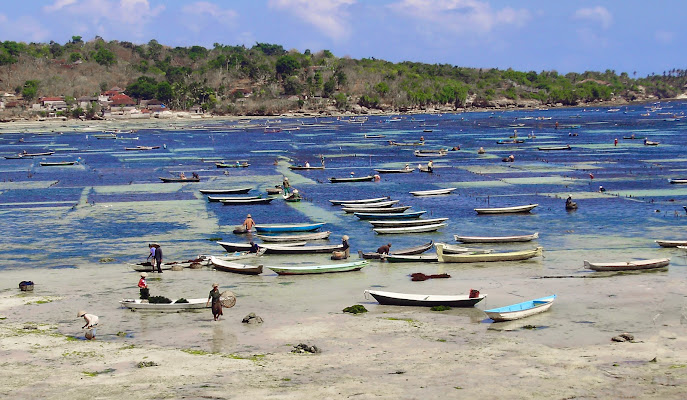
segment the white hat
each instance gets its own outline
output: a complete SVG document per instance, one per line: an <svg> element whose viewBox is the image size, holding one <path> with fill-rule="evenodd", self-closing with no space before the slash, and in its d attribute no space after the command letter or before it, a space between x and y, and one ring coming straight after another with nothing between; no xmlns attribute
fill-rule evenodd
<svg viewBox="0 0 687 400"><path fill-rule="evenodd" d="M145 272L141 272L140 276L143 277L147 277L147 273Z"/></svg>
<svg viewBox="0 0 687 400"><path fill-rule="evenodd" d="M345 235L343 235L342 238L342 240L349 240L349 236Z"/></svg>
<svg viewBox="0 0 687 400"><path fill-rule="evenodd" d="M86 313L86 311L80 310L82 311L78 311L77 316L78 317L83 317Z"/></svg>

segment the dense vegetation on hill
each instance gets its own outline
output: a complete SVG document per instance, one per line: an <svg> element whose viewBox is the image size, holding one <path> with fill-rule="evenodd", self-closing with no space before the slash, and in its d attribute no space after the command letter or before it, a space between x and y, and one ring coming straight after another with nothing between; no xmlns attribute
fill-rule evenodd
<svg viewBox="0 0 687 400"><path fill-rule="evenodd" d="M359 60L337 57L327 50L317 52L286 50L281 45L258 43L251 47L216 44L210 49L199 46L170 48L152 40L143 45L117 41L106 42L100 36L87 43L75 35L69 43L22 43L7 41L0 44L0 88L22 95L27 104L41 96L65 96L68 102L80 96L97 94L114 86L125 88L128 95L139 100L157 98L175 109L185 110L195 105L219 114L267 115L301 109L316 111L331 109L361 111L365 108L398 111L439 107L444 108L559 105L578 105L601 101L625 101L670 98L682 93L687 82L687 70L676 70L638 79L624 72L619 75L614 71L559 74L555 71L523 72L511 70L465 68L444 64L429 64L412 62L392 63L372 58Z"/></svg>

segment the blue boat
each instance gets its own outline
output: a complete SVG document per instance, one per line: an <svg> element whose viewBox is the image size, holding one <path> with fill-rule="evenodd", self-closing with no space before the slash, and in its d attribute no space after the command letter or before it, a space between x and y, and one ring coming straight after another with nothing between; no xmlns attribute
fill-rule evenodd
<svg viewBox="0 0 687 400"><path fill-rule="evenodd" d="M556 294L549 296L540 298L503 307L486 310L484 311L490 318L496 322L514 320L519 319L547 311L551 306L556 298Z"/></svg>
<svg viewBox="0 0 687 400"><path fill-rule="evenodd" d="M378 213L361 213L357 212L353 214L361 219L369 220L372 219L376 220L381 219L405 219L418 218L427 211L414 211L416 212L400 213L384 213L386 214Z"/></svg>
<svg viewBox="0 0 687 400"><path fill-rule="evenodd" d="M326 223L322 222L323 223L314 223L292 224L284 224L256 225L255 228L258 233L262 233L269 232L273 233L290 232L302 232L313 231L319 229Z"/></svg>

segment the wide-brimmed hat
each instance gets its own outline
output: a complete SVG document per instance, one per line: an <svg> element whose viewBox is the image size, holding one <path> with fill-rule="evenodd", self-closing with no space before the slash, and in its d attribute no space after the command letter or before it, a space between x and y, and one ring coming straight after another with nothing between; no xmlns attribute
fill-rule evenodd
<svg viewBox="0 0 687 400"><path fill-rule="evenodd" d="M141 272L140 275L142 277L147 277L147 273L145 272Z"/></svg>
<svg viewBox="0 0 687 400"><path fill-rule="evenodd" d="M247 214L247 218L252 218L251 215L252 214Z"/></svg>
<svg viewBox="0 0 687 400"><path fill-rule="evenodd" d="M82 311L78 311L77 316L78 317L83 317L86 313L86 311L80 310Z"/></svg>
<svg viewBox="0 0 687 400"><path fill-rule="evenodd" d="M213 283L212 285L213 289L214 287L218 287L220 285L217 283Z"/></svg>
<svg viewBox="0 0 687 400"><path fill-rule="evenodd" d="M342 238L342 240L349 240L349 236L345 235L343 235Z"/></svg>

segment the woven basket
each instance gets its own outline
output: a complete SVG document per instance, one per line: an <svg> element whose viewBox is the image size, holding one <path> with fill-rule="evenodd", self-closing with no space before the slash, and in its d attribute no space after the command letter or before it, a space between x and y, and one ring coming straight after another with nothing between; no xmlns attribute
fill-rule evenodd
<svg viewBox="0 0 687 400"><path fill-rule="evenodd" d="M236 298L234 294L230 291L226 291L222 292L220 296L220 302L224 308L229 308L233 307L236 303Z"/></svg>
<svg viewBox="0 0 687 400"><path fill-rule="evenodd" d="M22 281L19 285L20 290L23 291L33 291L34 287L34 286L33 282L29 281Z"/></svg>

